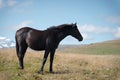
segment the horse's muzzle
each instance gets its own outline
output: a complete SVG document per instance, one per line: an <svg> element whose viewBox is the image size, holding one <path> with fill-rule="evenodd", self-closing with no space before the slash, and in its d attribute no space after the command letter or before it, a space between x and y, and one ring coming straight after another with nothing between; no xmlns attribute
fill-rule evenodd
<svg viewBox="0 0 120 80"><path fill-rule="evenodd" d="M81 37L77 40L82 41L83 41L83 37Z"/></svg>

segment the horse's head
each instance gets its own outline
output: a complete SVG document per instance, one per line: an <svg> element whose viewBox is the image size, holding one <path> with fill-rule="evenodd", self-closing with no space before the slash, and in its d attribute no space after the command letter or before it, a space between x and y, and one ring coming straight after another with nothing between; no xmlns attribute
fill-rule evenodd
<svg viewBox="0 0 120 80"><path fill-rule="evenodd" d="M80 41L84 40L83 39L83 38L77 27L77 26L76 22L75 24L71 24L70 35L79 40Z"/></svg>

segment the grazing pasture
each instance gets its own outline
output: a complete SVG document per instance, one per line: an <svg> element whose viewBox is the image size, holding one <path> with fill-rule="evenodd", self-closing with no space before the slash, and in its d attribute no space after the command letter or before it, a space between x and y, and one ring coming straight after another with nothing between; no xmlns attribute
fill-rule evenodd
<svg viewBox="0 0 120 80"><path fill-rule="evenodd" d="M115 41L110 41L99 43L92 44L88 45L79 46L69 47L70 48L65 47L63 50L62 47L59 51L59 49L56 51L55 58L53 66L54 72L55 73L51 74L48 72L49 68L49 59L51 58L48 58L44 71L44 75L38 74L37 72L41 65L39 64L42 62L43 54L44 52L39 51L35 51L28 49L25 55L26 55L24 61L25 65L24 63L25 69L23 70L19 70L18 64L18 60L15 49L14 48L8 49L0 49L0 80L120 80L120 40L113 40Z"/></svg>

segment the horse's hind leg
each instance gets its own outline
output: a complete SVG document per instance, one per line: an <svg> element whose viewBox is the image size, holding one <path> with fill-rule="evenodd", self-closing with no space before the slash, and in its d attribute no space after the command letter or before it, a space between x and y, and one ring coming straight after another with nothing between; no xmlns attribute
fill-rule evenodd
<svg viewBox="0 0 120 80"><path fill-rule="evenodd" d="M25 45L20 45L19 47L19 51L18 55L19 61L20 69L24 69L24 66L23 61L25 53L27 48L27 44L23 44Z"/></svg>

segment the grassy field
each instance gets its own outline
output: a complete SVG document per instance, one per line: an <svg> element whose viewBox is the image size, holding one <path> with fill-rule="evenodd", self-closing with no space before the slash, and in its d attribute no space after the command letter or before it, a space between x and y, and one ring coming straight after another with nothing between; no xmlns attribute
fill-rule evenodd
<svg viewBox="0 0 120 80"><path fill-rule="evenodd" d="M40 67L43 55L43 52L39 52L30 50L28 50L25 56L24 62L25 64L25 69L23 70L19 70L18 67L18 60L16 54L15 49L0 49L0 80L120 80L120 40L115 40L113 41L109 41L101 43L92 44L83 46L78 46L74 48L67 48L63 50L60 50L56 51L53 68L55 73L53 74L51 74L48 72L49 68L49 58L48 58L44 71L44 75L41 75L36 72L40 69Z"/></svg>
<svg viewBox="0 0 120 80"><path fill-rule="evenodd" d="M120 40L114 40L112 41L107 41L99 43L95 43L87 45L79 46L79 45L73 48L72 47L68 48L66 48L65 47L64 52L68 53L72 52L73 53L88 54L90 54L94 55L92 54L99 55L111 55L109 54L115 55L119 55L120 53Z"/></svg>

